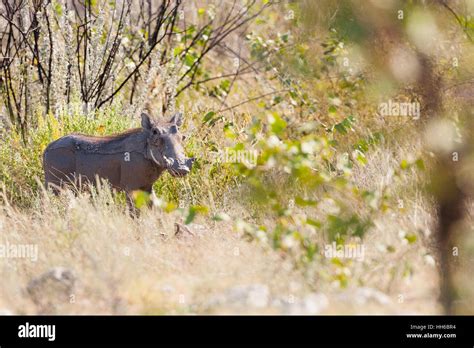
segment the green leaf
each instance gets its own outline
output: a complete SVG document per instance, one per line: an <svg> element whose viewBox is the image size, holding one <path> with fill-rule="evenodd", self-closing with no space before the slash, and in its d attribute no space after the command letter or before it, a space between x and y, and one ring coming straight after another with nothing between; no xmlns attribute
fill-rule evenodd
<svg viewBox="0 0 474 348"><path fill-rule="evenodd" d="M151 199L149 193L144 191L137 191L133 193L133 197L135 205L138 209L142 209L141 208L149 203Z"/></svg>
<svg viewBox="0 0 474 348"><path fill-rule="evenodd" d="M274 95L273 100L274 105L278 104L282 101L282 97L280 96L275 96Z"/></svg>
<svg viewBox="0 0 474 348"><path fill-rule="evenodd" d="M271 131L278 135L279 134L286 128L287 124L285 120L283 120L275 111L269 118L269 122L271 125Z"/></svg>
<svg viewBox="0 0 474 348"><path fill-rule="evenodd" d="M357 161L361 164L365 166L368 162L364 154L360 151L356 150L356 155L355 157Z"/></svg>
<svg viewBox="0 0 474 348"><path fill-rule="evenodd" d="M193 54L189 53L184 57L184 63L186 66L191 67L194 63L196 59L196 58Z"/></svg>
<svg viewBox="0 0 474 348"><path fill-rule="evenodd" d="M198 213L203 214L207 214L208 212L208 208L204 206L196 205L194 206L189 207L188 215L187 216L185 222L186 225L191 223L194 219L197 214Z"/></svg>
<svg viewBox="0 0 474 348"><path fill-rule="evenodd" d="M312 226L319 228L322 226L321 222L310 218L307 218L306 221L306 223Z"/></svg>
<svg viewBox="0 0 474 348"><path fill-rule="evenodd" d="M338 123L340 124L336 124L334 127L340 134L344 134L344 135L348 133L345 127L342 123Z"/></svg>
<svg viewBox="0 0 474 348"><path fill-rule="evenodd" d="M190 209L188 213L188 215L185 221L185 224L190 224L194 219L196 215L196 211L192 209Z"/></svg>
<svg viewBox="0 0 474 348"><path fill-rule="evenodd" d="M211 121L213 117L216 113L213 111L208 112L206 115L205 115L203 119L203 123L207 123Z"/></svg>
<svg viewBox="0 0 474 348"><path fill-rule="evenodd" d="M334 127L338 132L342 134L346 134L348 133L347 129L352 129L352 125L354 121L354 117L352 116L350 116L346 118L341 122L335 125L334 126Z"/></svg>
<svg viewBox="0 0 474 348"><path fill-rule="evenodd" d="M62 16L63 14L63 10L61 4L57 2L55 2L54 5L54 10L58 16Z"/></svg>
<svg viewBox="0 0 474 348"><path fill-rule="evenodd" d="M407 234L405 237L405 239L409 242L407 243L412 244L416 242L417 238L418 237L414 234Z"/></svg>
<svg viewBox="0 0 474 348"><path fill-rule="evenodd" d="M224 90L226 93L230 91L229 90L231 83L228 79L226 79L222 81L221 82L219 86L222 90Z"/></svg>
<svg viewBox="0 0 474 348"><path fill-rule="evenodd" d="M402 160L400 164L400 168L404 170L408 169L410 165L409 165L408 161L404 159L405 160Z"/></svg>
<svg viewBox="0 0 474 348"><path fill-rule="evenodd" d="M418 169L423 170L425 170L425 166L423 160L421 159L417 159L415 163Z"/></svg>
<svg viewBox="0 0 474 348"><path fill-rule="evenodd" d="M176 203L172 202L168 202L164 208L164 211L168 213L169 213L177 209L177 207Z"/></svg>
<svg viewBox="0 0 474 348"><path fill-rule="evenodd" d="M295 203L299 206L303 207L308 206L313 206L317 205L317 201L312 200L304 199L298 196L296 196L295 199Z"/></svg>

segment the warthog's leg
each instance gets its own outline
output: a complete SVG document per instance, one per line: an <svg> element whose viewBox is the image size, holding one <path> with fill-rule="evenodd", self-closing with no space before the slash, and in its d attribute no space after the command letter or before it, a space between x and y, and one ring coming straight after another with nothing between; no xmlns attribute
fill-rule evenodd
<svg viewBox="0 0 474 348"><path fill-rule="evenodd" d="M58 196L60 192L60 188L57 184L53 183L46 179L45 182L44 186L46 190L46 191L50 191L53 192L54 195Z"/></svg>
<svg viewBox="0 0 474 348"><path fill-rule="evenodd" d="M147 206L148 208L152 208L154 206L154 202L158 199L157 198L152 186L146 188L143 190L149 194L149 199L147 202Z"/></svg>
<svg viewBox="0 0 474 348"><path fill-rule="evenodd" d="M126 197L127 209L128 213L134 218L138 218L139 216L139 209L136 208L133 196L133 192L131 191L127 191L126 193Z"/></svg>
<svg viewBox="0 0 474 348"><path fill-rule="evenodd" d="M136 207L133 196L133 191L127 191L126 194L126 198L127 206L128 210L132 217L139 217L140 213L140 210ZM152 208L154 205L154 203L157 199L156 195L152 187L147 187L142 189L142 191L148 193L149 195L149 199L146 204L147 204L148 208Z"/></svg>

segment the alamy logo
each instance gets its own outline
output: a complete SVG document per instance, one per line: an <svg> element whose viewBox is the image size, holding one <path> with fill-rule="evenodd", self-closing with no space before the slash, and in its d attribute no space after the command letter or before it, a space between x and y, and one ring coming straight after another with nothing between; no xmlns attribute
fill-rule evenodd
<svg viewBox="0 0 474 348"><path fill-rule="evenodd" d="M258 150L237 150L230 148L226 148L222 155L223 162L230 163L242 163L246 165L252 166L256 166L257 162L258 154Z"/></svg>
<svg viewBox="0 0 474 348"><path fill-rule="evenodd" d="M4 244L0 244L0 258L25 258L29 259L33 262L36 262L38 259L38 245L32 244L10 244L8 241Z"/></svg>
<svg viewBox="0 0 474 348"><path fill-rule="evenodd" d="M420 117L420 103L416 102L399 102L388 100L388 102L380 103L378 110L381 116L398 116L411 117L415 120L418 120Z"/></svg>
<svg viewBox="0 0 474 348"><path fill-rule="evenodd" d="M26 324L18 326L18 337L23 338L46 338L50 341L55 341L55 325L41 325L29 324L27 321Z"/></svg>
<svg viewBox="0 0 474 348"><path fill-rule="evenodd" d="M342 258L340 259L348 258L355 259L358 261L363 261L365 254L365 249L364 245L358 244L346 244L344 245L340 244L338 245L334 242L325 246L324 251L324 256L327 258Z"/></svg>

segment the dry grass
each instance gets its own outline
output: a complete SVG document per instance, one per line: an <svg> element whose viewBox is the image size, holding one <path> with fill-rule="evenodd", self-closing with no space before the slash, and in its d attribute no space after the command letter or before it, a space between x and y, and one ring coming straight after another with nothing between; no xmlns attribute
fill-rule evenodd
<svg viewBox="0 0 474 348"><path fill-rule="evenodd" d="M212 223L205 226L193 224L189 228L196 234L192 236L185 232L180 236L174 236L174 222L182 220L179 214L169 214L155 210L144 212L139 219L132 219L125 214L122 206L107 206L108 200L101 197L92 202L85 194L78 197L66 193L58 199L54 197L42 198L42 204L36 212L19 212L9 206L2 210L0 217L3 244L7 241L11 244L33 244L38 246L39 257L36 263L26 259L2 259L2 281L0 306L16 313L35 313L38 309L24 290L31 279L54 267L60 266L71 270L78 279L74 292L75 303L67 303L58 310L64 313L185 313L209 311L206 305L212 294L233 286L260 283L267 285L275 294L286 294L290 282L304 283L301 276L291 270L291 266L272 251L266 250L255 244L244 241L233 233L228 223ZM44 294L51 296L52 289L44 289Z"/></svg>
<svg viewBox="0 0 474 348"><path fill-rule="evenodd" d="M429 314L442 312L437 300L438 278L433 256L435 251L430 230L433 218L430 205L424 201L417 202L407 201L400 211L381 214L375 221L375 225L363 241L366 252L363 262L349 261L342 268L326 262L315 264L317 277L303 274L292 266L291 262L278 252L255 242L249 242L234 232L230 222L213 222L208 218L202 217L188 227L194 235L184 231L175 236L175 222L182 223L183 218L179 212L165 213L159 209L145 210L139 219L130 219L108 190L104 189L98 196L91 197L84 193L77 196L68 191L58 197L42 194L34 199L36 210L22 211L6 204L0 212L1 243L38 245L38 260L7 258L1 258L0 307L15 313L101 313L105 314L242 313L418 313ZM48 284L38 290L44 297L41 304L35 302L26 289L30 281L56 267L63 267L73 273L76 280L74 288L62 298L57 289ZM386 157L387 151L379 150L369 162L384 164L366 169L371 182L376 184L385 177L387 170L397 162ZM329 280L331 274L347 272L353 281L345 291ZM403 241L402 231L416 233L418 239L412 245ZM315 294L320 307L304 307L305 300ZM473 306L470 302L462 311L472 313ZM238 207L234 206L233 215L237 216ZM395 250L388 251L388 246L396 246ZM361 175L361 185L367 182Z"/></svg>
<svg viewBox="0 0 474 348"><path fill-rule="evenodd" d="M219 222L200 216L189 227L190 233L175 234L175 223L183 223L183 214L178 211L167 213L158 208L143 211L139 219L132 219L125 212L125 205L106 188L97 195L64 193L58 197L39 192L37 197L30 197L33 208L23 209L7 203L6 196L0 199L0 245L32 245L38 248L37 262L24 258L0 257L0 311L21 314L47 313L88 314L209 314L213 313L316 314L413 314L441 314L434 230L436 216L432 204L421 191L425 180L417 170L399 171L401 160L424 156L420 129L416 129L409 119L383 119L374 115L375 104L344 91L319 78L307 81L305 87L318 102L318 112L307 117L326 121L329 96L335 88L342 100L358 98L356 130L345 135L338 150L351 152L354 143L376 130L383 130L386 141L368 150L366 166L353 167L353 184L359 188L381 192L386 189L392 201L388 211L375 213L372 227L362 240L354 239L345 243L360 243L366 248L363 261L327 259L321 256L307 268L296 268L291 258L281 250L275 250L263 243L248 240L233 228L234 220ZM280 84L268 74L251 74L238 77L226 98L210 97L210 92L221 80L207 84L204 91L191 89L179 99L189 115L184 131L193 145L192 150L205 156L211 142L221 149L236 144L222 134L223 120L211 128L201 122L206 112L230 109L223 114L240 136L254 117L265 117L259 102L270 102L273 95L242 104L246 100L280 90ZM238 204L254 204L242 199L242 192L232 189L233 179L224 171L212 179L213 166L185 179L191 196L187 201L208 206L213 212L224 210L232 217L252 220L251 211ZM473 206L471 201L470 214L459 230L461 251L456 265L458 290L457 313L474 314L474 295L471 272L474 266ZM209 54L206 66L215 76L235 73L235 55L222 49ZM279 18L255 28L269 38L275 27L283 29L290 25ZM241 54L244 58L250 53L240 34L229 36L229 42L242 49ZM165 176L160 179L160 187L177 192L184 187ZM161 109L162 95L151 95L146 104L152 111ZM31 161L10 172L13 179L24 177ZM314 38L309 51L319 60L321 55L319 38ZM283 116L291 114L285 101L270 108ZM51 269L60 273L48 283L40 283ZM309 120L288 116L290 128ZM348 280L348 288L344 288L335 280L342 273ZM89 132L103 125L99 123L80 126ZM39 147L35 153L24 152L23 158L37 158ZM11 147L4 143L4 158L11 155ZM332 209L318 198L318 209ZM73 274L74 286L70 287L65 275ZM30 184L22 183L21 188L31 192ZM323 246L326 238L318 235L318 242ZM363 214L366 207L351 207ZM32 296L31 283L40 296ZM266 222L270 227L273 219L269 213ZM189 12L196 12L197 4ZM58 266L69 272L58 271Z"/></svg>

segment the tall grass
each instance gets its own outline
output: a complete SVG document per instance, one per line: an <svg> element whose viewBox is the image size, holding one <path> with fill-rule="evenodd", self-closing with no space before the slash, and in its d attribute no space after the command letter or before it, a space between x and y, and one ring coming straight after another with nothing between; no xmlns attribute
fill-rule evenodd
<svg viewBox="0 0 474 348"><path fill-rule="evenodd" d="M74 271L79 280L73 302L62 303L63 308L48 308L59 313L194 313L249 311L285 313L297 303L300 309L309 293L323 293L331 302L325 313L439 313L434 227L437 220L433 199L425 190L434 164L433 154L424 148L422 126L407 117L383 117L377 113L377 104L390 98L411 101L423 100L417 91L389 78L391 68L372 58L359 38L353 38L345 21L335 23L343 28L336 29L305 22L304 9L311 10L309 2L291 3L274 6L242 35L230 36L228 43L239 43L239 53L223 45L195 66L200 50L184 48L198 30L193 26L176 36L171 50L160 49L166 55L150 57L134 88L124 88L109 105L96 109L73 94L68 102L62 92L52 99L52 109L45 114L41 90L30 100L28 133L17 123L0 132L0 242L33 243L40 248L40 261L6 260L1 266L0 306L10 306L16 313L32 313L41 310L26 294L18 295L30 280L55 266L63 266ZM139 126L138 115L142 110L163 119L176 109L184 110L185 153L198 159L189 175L180 179L164 174L153 186L158 197L152 210L144 207L139 219L131 219L125 212L124 196L111 191L107 185L84 192L65 191L57 197L43 190L42 153L48 143L74 131L91 135L109 135ZM263 308L254 308L246 302L233 306L230 300L215 300L237 286L267 285L270 297ZM364 246L366 252L362 260L324 254L332 243L338 247ZM89 51L95 61L105 47L99 26L102 13L93 26L93 38L101 44ZM53 58L54 76L58 78L53 90L65 88L64 62ZM472 240L466 236L463 268L471 269ZM387 302L356 297L358 287L363 287L375 298L388 297ZM254 161L229 160L228 154L257 154ZM212 19L212 13L198 8L194 14L199 23ZM462 133L464 122L453 115L449 120ZM448 69L446 60L438 59L435 68L441 72ZM197 47L206 47L209 32L204 31ZM470 230L472 214L464 220L461 231ZM472 296L465 296L467 312L473 312ZM97 66L87 65L87 70L97 73ZM117 62L127 70L133 63ZM329 12L334 4L322 2ZM458 38L459 32L453 29L449 34ZM288 19L289 12L297 16L295 21ZM60 45L63 54L73 52ZM81 94L77 80L75 94ZM121 50L128 49L126 39Z"/></svg>

